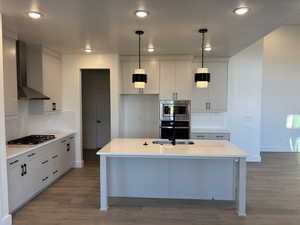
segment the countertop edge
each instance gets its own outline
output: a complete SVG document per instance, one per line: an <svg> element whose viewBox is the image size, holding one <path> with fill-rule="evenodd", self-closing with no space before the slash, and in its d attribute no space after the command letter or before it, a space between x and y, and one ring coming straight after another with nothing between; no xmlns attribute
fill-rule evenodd
<svg viewBox="0 0 300 225"><path fill-rule="evenodd" d="M74 131L70 132L66 132L56 133L52 133L50 134L59 135L59 137L56 137L56 138L40 144L33 146L29 147L29 148L19 152L13 155L7 156L6 159L9 160L24 154L39 148L52 143L64 138L68 137L69 136L76 135L76 132ZM9 147L6 148L6 154L9 150Z"/></svg>
<svg viewBox="0 0 300 225"><path fill-rule="evenodd" d="M119 157L142 157L149 158L147 157L160 158L202 158L210 159L223 158L247 158L248 154L246 155L204 155L200 155L182 154L140 154L128 154L112 153L102 152L104 153L98 152L97 151L96 155L100 156Z"/></svg>

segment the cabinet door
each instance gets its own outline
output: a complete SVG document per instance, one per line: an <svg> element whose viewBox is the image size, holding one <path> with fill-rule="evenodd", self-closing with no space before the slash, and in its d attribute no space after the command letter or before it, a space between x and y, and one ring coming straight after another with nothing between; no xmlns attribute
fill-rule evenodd
<svg viewBox="0 0 300 225"><path fill-rule="evenodd" d="M17 92L17 78L16 57L16 41L12 39L7 38L3 38L3 63L4 85L4 91L5 111L5 115L17 115L18 111L17 103L18 99Z"/></svg>
<svg viewBox="0 0 300 225"><path fill-rule="evenodd" d="M65 150L66 157L65 155L66 159L66 170L70 170L68 169L72 168L74 155L74 148L75 146L74 139L75 138L72 137L68 138L68 139L66 143Z"/></svg>
<svg viewBox="0 0 300 225"><path fill-rule="evenodd" d="M175 76L176 74L175 81L175 88L176 96L178 100L191 100L192 92L193 79L192 68L192 63L188 61L177 61L175 64Z"/></svg>
<svg viewBox="0 0 300 225"><path fill-rule="evenodd" d="M160 74L159 78L160 80L160 92L159 90L160 95L160 99L173 99L175 91L175 62L169 61L161 61L160 64L159 68Z"/></svg>
<svg viewBox="0 0 300 225"><path fill-rule="evenodd" d="M210 62L212 63L208 63L208 67L211 74L211 81L209 85L209 101L211 105L210 110L210 112L225 112L227 108L227 62Z"/></svg>
<svg viewBox="0 0 300 225"><path fill-rule="evenodd" d="M147 75L147 82L146 86L144 90L144 94L159 94L159 65L158 61L154 61L147 61L142 63L143 68L144 68Z"/></svg>
<svg viewBox="0 0 300 225"><path fill-rule="evenodd" d="M192 92L191 111L194 112L207 112L207 104L209 101L209 87L207 88L197 88L195 83L194 80L194 75L196 71L197 67L199 67L199 63L193 63L192 68L192 77L193 75L192 82Z"/></svg>
<svg viewBox="0 0 300 225"><path fill-rule="evenodd" d="M45 53L44 52L42 57L43 59L43 91L46 96L50 97L50 100L46 101L44 101L44 110L47 111L52 111L61 110L62 87L61 86L62 81L61 80L61 60L58 58L49 54Z"/></svg>
<svg viewBox="0 0 300 225"><path fill-rule="evenodd" d="M9 198L8 196L9 202L9 211L12 212L17 208L21 206L26 200L27 196L26 197L26 192L23 185L24 181L24 176L22 172L23 170L21 166L23 166L23 162L19 162L17 166L11 167L8 166L8 192Z"/></svg>
<svg viewBox="0 0 300 225"><path fill-rule="evenodd" d="M32 196L40 190L40 181L39 177L40 163L38 157L32 156L33 157L28 157L25 162L25 169L26 173L25 173L23 186L24 186L26 198L27 199L31 198ZM30 155L34 153L29 153L26 155Z"/></svg>
<svg viewBox="0 0 300 225"><path fill-rule="evenodd" d="M122 71L122 94L139 94L138 89L134 88L134 86L132 82L132 75L137 67L138 66L136 62L123 62L121 63Z"/></svg>

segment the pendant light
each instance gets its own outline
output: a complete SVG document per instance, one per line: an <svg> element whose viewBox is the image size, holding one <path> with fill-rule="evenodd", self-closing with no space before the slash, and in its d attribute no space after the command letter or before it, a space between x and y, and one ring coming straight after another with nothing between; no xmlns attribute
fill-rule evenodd
<svg viewBox="0 0 300 225"><path fill-rule="evenodd" d="M139 30L135 32L139 37L139 53L138 64L138 68L134 70L134 74L132 76L132 83L134 83L134 87L137 88L141 89L145 88L145 86L147 82L147 74L146 74L144 69L141 68L141 35L145 34L144 33L144 31Z"/></svg>
<svg viewBox="0 0 300 225"><path fill-rule="evenodd" d="M195 79L196 87L199 88L207 88L210 81L210 73L208 73L208 68L205 68L204 65L204 48L205 42L204 44L205 38L205 33L206 33L209 31L205 28L201 29L200 28L199 33L203 34L202 35L202 42L201 49L202 53L201 58L201 68L197 68L197 70L195 74Z"/></svg>

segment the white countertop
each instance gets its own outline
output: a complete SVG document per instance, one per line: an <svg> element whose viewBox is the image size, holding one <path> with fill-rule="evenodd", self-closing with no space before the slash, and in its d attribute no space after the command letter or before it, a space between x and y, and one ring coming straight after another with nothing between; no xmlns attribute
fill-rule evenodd
<svg viewBox="0 0 300 225"><path fill-rule="evenodd" d="M214 128L209 127L207 128L200 128L192 127L191 129L191 133L230 133L230 131L228 129L224 128L216 128L218 127Z"/></svg>
<svg viewBox="0 0 300 225"><path fill-rule="evenodd" d="M96 153L97 155L118 156L132 156L145 157L149 156L158 157L175 157L179 158L183 157L208 158L245 158L247 154L229 142L224 140L189 140L195 143L192 145L164 145L154 144L151 142L158 139L113 139L113 140ZM148 145L142 145L147 141Z"/></svg>
<svg viewBox="0 0 300 225"><path fill-rule="evenodd" d="M55 135L55 139L50 140L46 142L36 145L7 145L6 151L7 155L7 159L10 159L20 155L38 148L51 143L68 136L73 135L76 133L74 132L62 132L58 133L48 133L46 134Z"/></svg>

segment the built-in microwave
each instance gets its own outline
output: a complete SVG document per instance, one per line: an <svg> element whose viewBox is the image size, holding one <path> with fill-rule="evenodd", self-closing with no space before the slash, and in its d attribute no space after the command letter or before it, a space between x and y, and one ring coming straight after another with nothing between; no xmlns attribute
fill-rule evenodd
<svg viewBox="0 0 300 225"><path fill-rule="evenodd" d="M160 120L163 121L168 121L172 120L181 121L189 121L190 119L190 101L188 100L164 100L160 102Z"/></svg>

